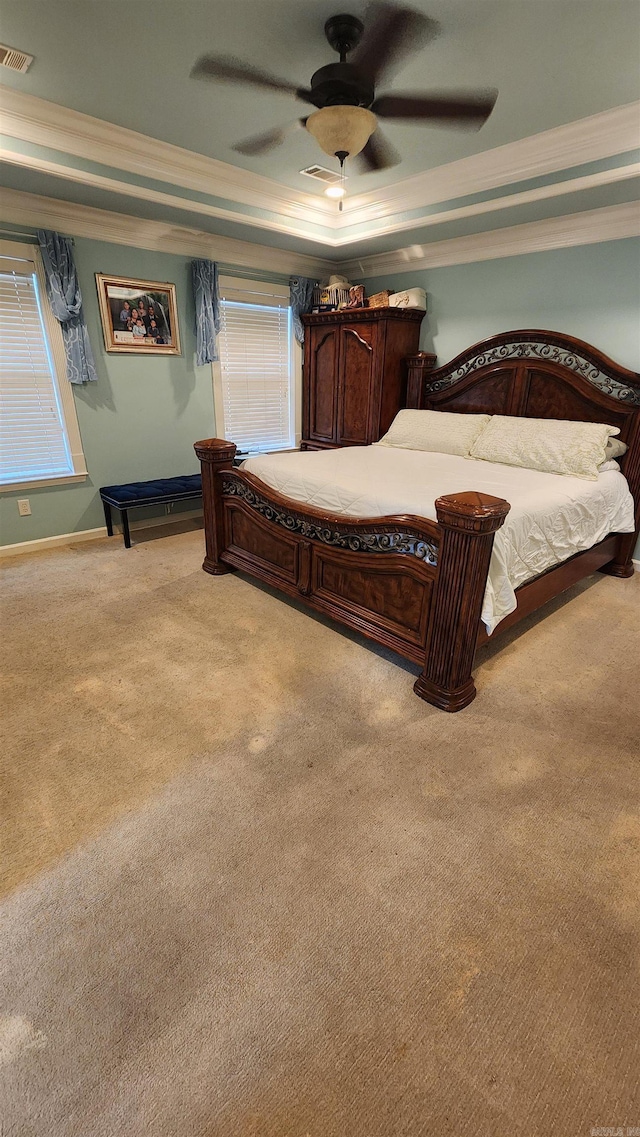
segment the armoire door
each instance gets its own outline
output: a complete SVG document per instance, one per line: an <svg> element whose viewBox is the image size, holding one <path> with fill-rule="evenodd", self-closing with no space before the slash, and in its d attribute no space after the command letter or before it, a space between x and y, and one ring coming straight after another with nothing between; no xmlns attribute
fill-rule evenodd
<svg viewBox="0 0 640 1137"><path fill-rule="evenodd" d="M336 441L336 419L339 355L338 330L334 327L319 327L307 330L311 333L311 343L307 363L309 374L307 378L308 406L308 435L310 439L327 442Z"/></svg>
<svg viewBox="0 0 640 1137"><path fill-rule="evenodd" d="M372 412L374 373L374 343L377 329L375 324L355 323L350 326L346 324L340 327L340 358L339 363L340 383L338 397L338 430L337 441L343 445L367 444L369 440L369 420Z"/></svg>

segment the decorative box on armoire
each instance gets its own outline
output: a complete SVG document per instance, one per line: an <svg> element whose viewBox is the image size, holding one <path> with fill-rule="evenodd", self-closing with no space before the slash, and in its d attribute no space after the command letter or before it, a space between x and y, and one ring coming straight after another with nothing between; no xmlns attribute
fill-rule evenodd
<svg viewBox="0 0 640 1137"><path fill-rule="evenodd" d="M385 434L399 409L405 406L407 375L405 357L418 351L421 322L425 314L424 310L386 308L348 309L334 312L302 315L305 328L304 354L302 450L317 450L344 446L367 445L377 441Z"/></svg>

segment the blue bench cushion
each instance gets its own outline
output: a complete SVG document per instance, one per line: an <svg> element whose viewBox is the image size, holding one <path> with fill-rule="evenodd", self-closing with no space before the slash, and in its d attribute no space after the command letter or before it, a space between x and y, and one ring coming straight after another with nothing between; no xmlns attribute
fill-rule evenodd
<svg viewBox="0 0 640 1137"><path fill-rule="evenodd" d="M202 493L201 475L197 474L163 479L102 487L100 491L101 498L106 502L119 508L127 508L135 505L154 504L164 501L197 496Z"/></svg>

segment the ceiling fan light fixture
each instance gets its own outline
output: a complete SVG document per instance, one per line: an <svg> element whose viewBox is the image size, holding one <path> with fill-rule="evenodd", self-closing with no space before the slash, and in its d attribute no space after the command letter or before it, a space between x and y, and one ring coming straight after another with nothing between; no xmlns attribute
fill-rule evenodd
<svg viewBox="0 0 640 1137"><path fill-rule="evenodd" d="M343 185L334 185L329 187L324 191L325 195L331 198L339 199L345 196L346 190Z"/></svg>
<svg viewBox="0 0 640 1137"><path fill-rule="evenodd" d="M315 110L306 120L306 128L314 137L324 152L332 156L343 154L351 158L361 152L376 128L377 122L375 114L365 108L351 105L334 105Z"/></svg>

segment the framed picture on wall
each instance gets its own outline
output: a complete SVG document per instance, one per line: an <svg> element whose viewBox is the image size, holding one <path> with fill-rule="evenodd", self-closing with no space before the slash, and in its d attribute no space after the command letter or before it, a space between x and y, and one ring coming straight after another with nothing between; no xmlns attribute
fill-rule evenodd
<svg viewBox="0 0 640 1137"><path fill-rule="evenodd" d="M111 276L97 273L96 279L106 352L141 354L181 354L176 302L176 285L170 283Z"/></svg>

